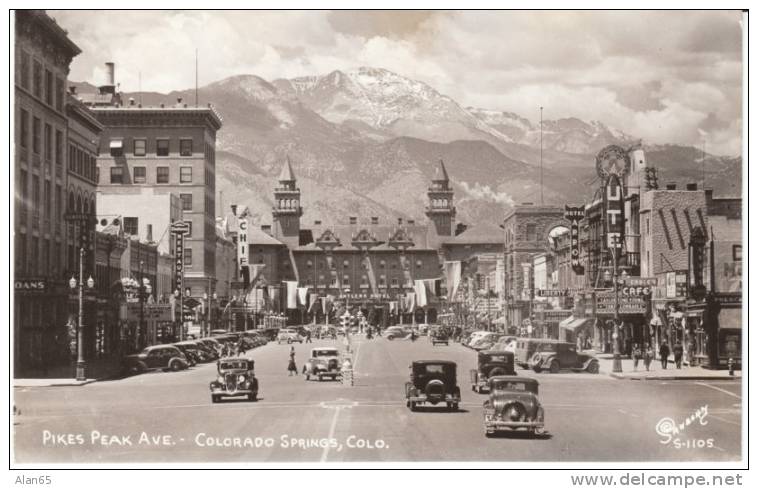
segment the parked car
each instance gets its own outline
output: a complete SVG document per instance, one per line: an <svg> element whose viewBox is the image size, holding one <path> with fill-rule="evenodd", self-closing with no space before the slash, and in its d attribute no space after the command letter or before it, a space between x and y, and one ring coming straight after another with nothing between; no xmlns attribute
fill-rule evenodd
<svg viewBox="0 0 758 489"><path fill-rule="evenodd" d="M510 352L489 350L478 352L477 359L477 368L470 371L472 390L480 394L484 390L489 388L489 381L490 377L507 375L511 376L515 375L514 360L514 355Z"/></svg>
<svg viewBox="0 0 758 489"><path fill-rule="evenodd" d="M506 335L502 335L498 340L493 346L490 350L499 351L505 351L513 353L515 356L517 341L517 337Z"/></svg>
<svg viewBox="0 0 758 489"><path fill-rule="evenodd" d="M386 339L391 340L408 337L411 333L410 329L404 326L389 326L385 331L383 335Z"/></svg>
<svg viewBox="0 0 758 489"><path fill-rule="evenodd" d="M211 398L213 403L217 403L222 397L235 397L242 396L247 397L249 401L256 401L258 393L258 381L254 374L254 361L243 357L229 357L218 361L217 366L218 378L210 383Z"/></svg>
<svg viewBox="0 0 758 489"><path fill-rule="evenodd" d="M465 342L464 343L465 346L472 347L475 342L476 342L482 337L486 335L491 333L487 331L474 331L467 337Z"/></svg>
<svg viewBox="0 0 758 489"><path fill-rule="evenodd" d="M213 329L215 330L211 330L210 333L211 336L215 336L224 335L228 333L228 331L224 329Z"/></svg>
<svg viewBox="0 0 758 489"><path fill-rule="evenodd" d="M310 380L312 376L320 381L327 377L336 380L341 376L341 367L339 351L337 348L329 347L312 348L310 356L307 361L306 366L305 380Z"/></svg>
<svg viewBox="0 0 758 489"><path fill-rule="evenodd" d="M264 337L268 339L268 341L275 341L277 338L279 332L279 328L267 328L259 331L264 335Z"/></svg>
<svg viewBox="0 0 758 489"><path fill-rule="evenodd" d="M299 335L297 331L293 329L281 329L277 336L277 343L280 344L284 342L290 344L294 342L303 343L303 337Z"/></svg>
<svg viewBox="0 0 758 489"><path fill-rule="evenodd" d="M219 357L219 353L223 345L219 341L214 338L202 338L195 341L200 342L215 353L215 357L217 358Z"/></svg>
<svg viewBox="0 0 758 489"><path fill-rule="evenodd" d="M470 347L478 351L481 350L488 350L492 348L499 338L499 336L497 333L490 332L479 336L474 340L470 343Z"/></svg>
<svg viewBox="0 0 758 489"><path fill-rule="evenodd" d="M157 369L170 369L175 371L188 368L189 363L186 357L177 347L170 345L154 345L146 348L137 354L129 355L124 358L123 369L126 373L130 373L134 374Z"/></svg>
<svg viewBox="0 0 758 489"><path fill-rule="evenodd" d="M186 357L190 367L194 366L201 362L201 356L196 346L190 341L183 341L185 342L173 343L172 345L178 348Z"/></svg>
<svg viewBox="0 0 758 489"><path fill-rule="evenodd" d="M534 379L512 376L493 376L488 380L489 390L489 397L483 404L484 417L483 421L485 436L490 437L500 431L508 431L522 429L538 435L544 433L544 410L539 401L538 394L538 381Z"/></svg>
<svg viewBox="0 0 758 489"><path fill-rule="evenodd" d="M593 355L577 351L576 343L570 342L549 342L551 343L538 344L536 351L530 359L529 364L532 369L538 373L544 370L548 370L552 373L558 373L563 369L579 371L586 371L593 374L599 373L599 361Z"/></svg>
<svg viewBox="0 0 758 489"><path fill-rule="evenodd" d="M557 342L559 340L519 337L516 342L515 363L524 369L530 369L530 359L541 345Z"/></svg>
<svg viewBox="0 0 758 489"><path fill-rule="evenodd" d="M410 381L405 384L406 405L414 412L419 405L428 403L434 405L445 403L448 410L457 411L461 398L460 389L457 385L457 367L456 362L440 360L426 360L424 361L414 361L411 365Z"/></svg>

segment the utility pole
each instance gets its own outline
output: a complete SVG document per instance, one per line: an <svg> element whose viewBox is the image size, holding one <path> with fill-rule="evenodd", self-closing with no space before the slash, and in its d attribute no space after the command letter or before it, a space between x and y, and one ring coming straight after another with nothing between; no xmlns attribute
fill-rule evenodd
<svg viewBox="0 0 758 489"><path fill-rule="evenodd" d="M613 277L614 299L614 321L613 344L613 360L612 371L615 373L622 373L622 368L620 346L620 305L619 298L618 275L618 258L617 253L618 237L614 235L614 246L611 250L613 262Z"/></svg>
<svg viewBox="0 0 758 489"><path fill-rule="evenodd" d="M544 107L540 106L540 199L541 205L544 205L543 176L543 108Z"/></svg>

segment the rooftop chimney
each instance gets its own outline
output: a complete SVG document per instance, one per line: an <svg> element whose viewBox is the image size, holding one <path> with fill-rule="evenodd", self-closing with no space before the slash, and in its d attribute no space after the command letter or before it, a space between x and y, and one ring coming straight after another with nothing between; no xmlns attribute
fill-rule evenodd
<svg viewBox="0 0 758 489"><path fill-rule="evenodd" d="M371 224L374 225L378 224L379 219L377 218L379 217L372 216L371 219Z"/></svg>
<svg viewBox="0 0 758 489"><path fill-rule="evenodd" d="M153 241L153 229L152 224L147 224L147 229L146 240L148 243L152 243Z"/></svg>
<svg viewBox="0 0 758 489"><path fill-rule="evenodd" d="M232 204L231 207L232 212L236 217L237 211L237 206L236 204Z"/></svg>
<svg viewBox="0 0 758 489"><path fill-rule="evenodd" d="M686 186L686 190L689 191L696 191L698 190L698 186L697 183L688 183Z"/></svg>
<svg viewBox="0 0 758 489"><path fill-rule="evenodd" d="M353 216L350 216L349 218L349 222L352 226L353 225L357 224L357 217Z"/></svg>
<svg viewBox="0 0 758 489"><path fill-rule="evenodd" d="M71 85L70 87L69 85L69 91L71 95L76 95L76 93L77 87L75 85Z"/></svg>
<svg viewBox="0 0 758 489"><path fill-rule="evenodd" d="M129 100L129 104L130 106L134 106L135 104L135 99L132 97L130 97Z"/></svg>
<svg viewBox="0 0 758 489"><path fill-rule="evenodd" d="M676 183L667 183L666 186L666 190L676 190L677 188L677 187Z"/></svg>
<svg viewBox="0 0 758 489"><path fill-rule="evenodd" d="M271 225L267 224L265 225L261 225L261 230L265 233L270 235L271 233Z"/></svg>
<svg viewBox="0 0 758 489"><path fill-rule="evenodd" d="M183 99L181 98L183 97L177 97L177 104L181 105Z"/></svg>
<svg viewBox="0 0 758 489"><path fill-rule="evenodd" d="M106 69L106 85L113 86L115 86L115 64L112 62L107 62L105 63Z"/></svg>

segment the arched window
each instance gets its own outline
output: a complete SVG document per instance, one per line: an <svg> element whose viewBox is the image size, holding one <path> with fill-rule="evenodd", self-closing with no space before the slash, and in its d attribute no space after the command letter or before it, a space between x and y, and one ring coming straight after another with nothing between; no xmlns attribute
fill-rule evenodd
<svg viewBox="0 0 758 489"><path fill-rule="evenodd" d="M75 210L77 213L81 213L82 209L82 203L81 196L77 196L76 202L76 206Z"/></svg>
<svg viewBox="0 0 758 489"><path fill-rule="evenodd" d="M68 207L68 212L73 213L75 209L75 200L73 192L69 192Z"/></svg>

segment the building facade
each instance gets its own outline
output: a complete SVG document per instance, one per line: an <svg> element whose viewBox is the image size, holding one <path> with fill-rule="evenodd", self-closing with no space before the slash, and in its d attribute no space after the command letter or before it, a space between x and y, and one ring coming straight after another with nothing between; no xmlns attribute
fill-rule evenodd
<svg viewBox="0 0 758 489"><path fill-rule="evenodd" d="M109 198L117 199L122 209L130 209L129 200L131 194L172 195L178 197L182 211L182 219L190 225L191 231L184 239L185 288L189 288L191 297L199 300L209 288L213 290L216 284L216 253L217 243L215 213L215 152L216 134L222 125L220 117L212 107L190 107L179 100L172 106L144 107L132 103L126 106L95 106L92 110L105 129L101 138L98 161L98 194L105 201ZM171 222L150 223L146 217L122 211L127 233L136 230L138 235L149 224L153 224L153 233L160 233L160 242L165 234L170 239L166 228Z"/></svg>
<svg viewBox="0 0 758 489"><path fill-rule="evenodd" d="M67 362L69 296L68 273L74 264L68 260L66 248L68 236L63 215L67 212L66 195L68 186L67 155L68 127L66 81L72 59L81 52L63 29L42 10L18 10L15 15L14 142L15 193L14 238L14 375L22 375L48 366L51 357Z"/></svg>

